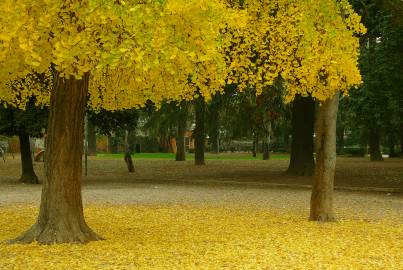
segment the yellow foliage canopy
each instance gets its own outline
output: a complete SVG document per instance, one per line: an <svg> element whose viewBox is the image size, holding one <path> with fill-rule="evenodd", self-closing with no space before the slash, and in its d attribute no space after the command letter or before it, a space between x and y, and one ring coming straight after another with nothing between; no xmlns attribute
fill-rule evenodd
<svg viewBox="0 0 403 270"><path fill-rule="evenodd" d="M322 102L339 91L346 91L362 82L358 66L359 42L357 35L364 33L365 29L360 22L360 18L346 1L325 0L321 1L308 0L300 1L274 0L270 1L246 0L244 5L239 8L246 8L251 19L246 28L240 29L228 29L227 59L231 66L229 81L237 83L242 91L254 86L259 94L267 86L271 86L279 76L284 80L287 91L286 100L291 101L296 94L311 95Z"/></svg>
<svg viewBox="0 0 403 270"><path fill-rule="evenodd" d="M84 73L91 72L90 95L90 105L96 109L102 108L114 110L141 106L147 99L158 103L165 99L192 99L196 88L207 98L217 91L221 91L225 82L237 82L241 90L256 87L258 94L266 86L273 84L275 78L282 77L287 87L287 98L292 99L295 94L310 94L321 101L341 90L345 90L360 83L361 79L357 66L358 40L355 35L365 31L346 0L303 1L277 0L268 1L248 0L242 6L218 0L133 0L129 1L101 0L80 1L76 0L2 0L0 4L0 100L22 107L30 96L35 95L41 104L47 101L47 91L27 80L26 87L11 87L16 80L26 79L29 74L48 74L50 66L65 76L82 77Z"/></svg>

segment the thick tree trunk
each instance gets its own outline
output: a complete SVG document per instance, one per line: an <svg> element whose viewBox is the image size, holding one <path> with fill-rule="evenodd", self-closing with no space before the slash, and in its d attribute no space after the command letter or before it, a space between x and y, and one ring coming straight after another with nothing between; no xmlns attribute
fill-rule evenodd
<svg viewBox="0 0 403 270"><path fill-rule="evenodd" d="M178 126L176 142L177 149L176 150L176 161L186 161L185 136L187 129L187 123L188 109L188 105L186 102L182 102L180 106L180 112L178 118Z"/></svg>
<svg viewBox="0 0 403 270"><path fill-rule="evenodd" d="M293 175L310 176L314 174L315 166L313 151L314 147L313 136L314 132L315 110L315 101L310 97L305 97L297 96L293 102L292 117L292 131L291 154L290 161L287 173Z"/></svg>
<svg viewBox="0 0 403 270"><path fill-rule="evenodd" d="M369 131L369 142L370 150L369 148L370 154L370 160L373 161L383 161L382 155L380 149L380 135L379 128L370 128Z"/></svg>
<svg viewBox="0 0 403 270"><path fill-rule="evenodd" d="M324 222L328 221L332 221L335 219L333 207L334 180L336 161L336 124L339 99L339 95L337 94L332 98L327 100L320 106L315 126L316 140L315 146L316 152L316 166L313 187L311 197L310 220L320 221Z"/></svg>
<svg viewBox="0 0 403 270"><path fill-rule="evenodd" d="M88 121L88 156L96 156L97 153L96 138L95 126L90 122L92 121Z"/></svg>
<svg viewBox="0 0 403 270"><path fill-rule="evenodd" d="M71 77L67 79L57 75L51 95L50 114L49 118L47 144L47 157L45 162L46 176L43 184L40 209L37 221L29 230L11 242L29 243L35 240L42 244L65 243L84 243L102 239L89 228L84 219L81 191L82 157L83 153L83 145L84 111L88 88L89 74L86 74L83 79L79 80Z"/></svg>
<svg viewBox="0 0 403 270"><path fill-rule="evenodd" d="M29 137L29 134L23 131L22 130L19 134L20 147L21 157L22 171L22 175L19 180L20 182L25 183L33 184L37 184L39 183L38 178L34 171L31 152Z"/></svg>
<svg viewBox="0 0 403 270"><path fill-rule="evenodd" d="M194 131L195 147L195 165L205 165L205 160L204 156L205 150L205 119L204 121L205 115L205 109L206 105L205 104L204 98L200 95L195 101L195 113L196 126Z"/></svg>

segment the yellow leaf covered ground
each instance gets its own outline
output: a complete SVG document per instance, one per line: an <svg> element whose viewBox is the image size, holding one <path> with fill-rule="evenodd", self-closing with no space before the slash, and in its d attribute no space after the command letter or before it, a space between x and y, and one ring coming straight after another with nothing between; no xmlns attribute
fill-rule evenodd
<svg viewBox="0 0 403 270"><path fill-rule="evenodd" d="M298 213L276 210L264 210L252 207L174 206L170 205L150 206L118 206L94 205L87 208L85 212L88 222L93 229L108 240L83 245L66 245L40 246L36 244L24 245L6 245L5 240L15 237L33 223L38 209L27 205L0 206L0 269L235 269L403 269L403 227L398 220L369 221L357 220L344 220L330 224L320 224L306 221L307 213Z"/></svg>

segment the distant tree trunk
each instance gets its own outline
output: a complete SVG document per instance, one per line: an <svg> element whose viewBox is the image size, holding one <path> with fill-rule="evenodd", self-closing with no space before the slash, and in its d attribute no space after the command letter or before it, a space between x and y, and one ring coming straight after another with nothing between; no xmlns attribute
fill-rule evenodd
<svg viewBox="0 0 403 270"><path fill-rule="evenodd" d="M204 99L205 98L200 95L195 101L195 114L196 126L194 131L195 147L195 165L205 165L205 160L204 156L205 148L205 125L204 121L205 117L205 103Z"/></svg>
<svg viewBox="0 0 403 270"><path fill-rule="evenodd" d="M185 137L187 129L188 106L188 105L185 101L180 103L180 112L178 118L178 126L176 142L177 149L176 150L176 161L185 161L186 159Z"/></svg>
<svg viewBox="0 0 403 270"><path fill-rule="evenodd" d="M131 147L130 147L126 150L125 154L124 159L127 166L129 172L135 172L134 164L131 156L132 154Z"/></svg>
<svg viewBox="0 0 403 270"><path fill-rule="evenodd" d="M96 156L97 152L96 146L97 147L96 143L96 139L95 126L90 122L92 121L88 121L88 156Z"/></svg>
<svg viewBox="0 0 403 270"><path fill-rule="evenodd" d="M403 157L403 89L401 86L399 93L399 107L400 125L399 129L400 151L399 155L402 159Z"/></svg>
<svg viewBox="0 0 403 270"><path fill-rule="evenodd" d="M263 153L263 160L269 160L270 156L269 151L269 146L267 142L263 141L262 145Z"/></svg>
<svg viewBox="0 0 403 270"><path fill-rule="evenodd" d="M29 243L35 240L42 244L63 243L82 243L102 239L89 228L84 219L82 202L81 187L84 122L84 112L88 88L89 74L84 75L83 79L78 80L73 77L64 78L57 74L51 94L50 114L49 118L47 143L46 148L48 153L45 162L46 177L43 184L40 209L38 218L35 224L25 233L11 242Z"/></svg>
<svg viewBox="0 0 403 270"><path fill-rule="evenodd" d="M310 219L311 220L326 222L335 220L333 205L334 180L336 161L336 124L339 99L339 95L337 93L334 97L327 100L320 106L315 126L316 140L315 146L316 150L316 165L313 188L311 196Z"/></svg>
<svg viewBox="0 0 403 270"><path fill-rule="evenodd" d="M380 149L380 133L379 128L370 128L369 131L369 142L370 150L369 148L370 154L370 160L373 161L383 161L382 155Z"/></svg>
<svg viewBox="0 0 403 270"><path fill-rule="evenodd" d="M263 160L269 160L270 158L270 140L271 128L271 124L269 123L267 128L266 129L264 133L265 134L264 139L262 143L263 153Z"/></svg>
<svg viewBox="0 0 403 270"><path fill-rule="evenodd" d="M395 135L393 131L394 130L390 130L390 132L388 136L389 155L389 158L394 158L398 156L398 155L395 150Z"/></svg>
<svg viewBox="0 0 403 270"><path fill-rule="evenodd" d="M127 166L129 172L135 172L134 164L132 158L131 154L132 156L133 149L129 143L129 131L127 130L125 130L124 140L125 146L125 154L124 159Z"/></svg>
<svg viewBox="0 0 403 270"><path fill-rule="evenodd" d="M312 176L315 169L315 164L313 152L314 147L313 136L314 132L315 110L315 101L310 97L305 97L297 96L293 102L292 117L292 130L291 153L290 161L287 173L291 175Z"/></svg>
<svg viewBox="0 0 403 270"><path fill-rule="evenodd" d="M252 156L255 157L257 156L258 140L258 135L256 131L255 131L253 135L253 141L252 152Z"/></svg>
<svg viewBox="0 0 403 270"><path fill-rule="evenodd" d="M337 129L337 154L341 154L340 155L344 154L344 128L340 127L341 128Z"/></svg>
<svg viewBox="0 0 403 270"><path fill-rule="evenodd" d="M20 177L19 181L23 183L35 184L39 184L38 178L34 171L31 152L29 137L29 134L24 131L21 131L20 133L19 131L20 151L21 155L22 173L21 177Z"/></svg>
<svg viewBox="0 0 403 270"><path fill-rule="evenodd" d="M403 157L403 124L401 124L400 127L400 154L399 154L402 159Z"/></svg>
<svg viewBox="0 0 403 270"><path fill-rule="evenodd" d="M211 106L210 109L210 117L209 121L211 121L210 125L211 130L210 134L210 138L212 150L213 153L219 153L219 114L218 107L215 103L215 106Z"/></svg>

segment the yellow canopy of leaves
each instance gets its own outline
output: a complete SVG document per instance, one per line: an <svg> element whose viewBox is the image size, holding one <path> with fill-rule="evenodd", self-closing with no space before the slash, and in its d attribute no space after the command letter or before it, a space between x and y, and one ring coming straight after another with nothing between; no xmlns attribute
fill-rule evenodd
<svg viewBox="0 0 403 270"><path fill-rule="evenodd" d="M308 0L298 1L276 0L269 1L251 0L246 0L244 5L240 7L247 9L251 19L245 29L228 29L227 42L232 45L227 47L226 52L228 56L227 60L231 66L231 73L228 80L239 84L241 91L254 86L259 94L267 86L272 85L279 76L284 80L287 89L286 100L291 101L296 94L311 95L322 102L339 91L346 91L362 82L358 66L359 42L357 35L365 33L365 28L360 22L360 18L346 1L325 0L321 1Z"/></svg>
<svg viewBox="0 0 403 270"><path fill-rule="evenodd" d="M346 0L340 1L331 0L313 1L274 0L270 1L246 0L243 6L217 0L148 0L144 1L86 0L2 0L0 4L0 100L22 107L29 97L35 95L40 104L46 103L48 92L35 80L26 80L28 74L49 74L50 66L63 75L81 78L87 72L91 73L89 104L96 109L116 110L140 106L148 100L158 103L165 99L192 99L196 89L207 99L217 91L221 91L225 82L236 82L241 90L256 88L258 93L280 76L285 80L288 101L296 94L309 94L322 101L340 90L344 91L362 81L357 67L358 41L355 35L365 31ZM23 86L13 87L15 81L25 79Z"/></svg>

